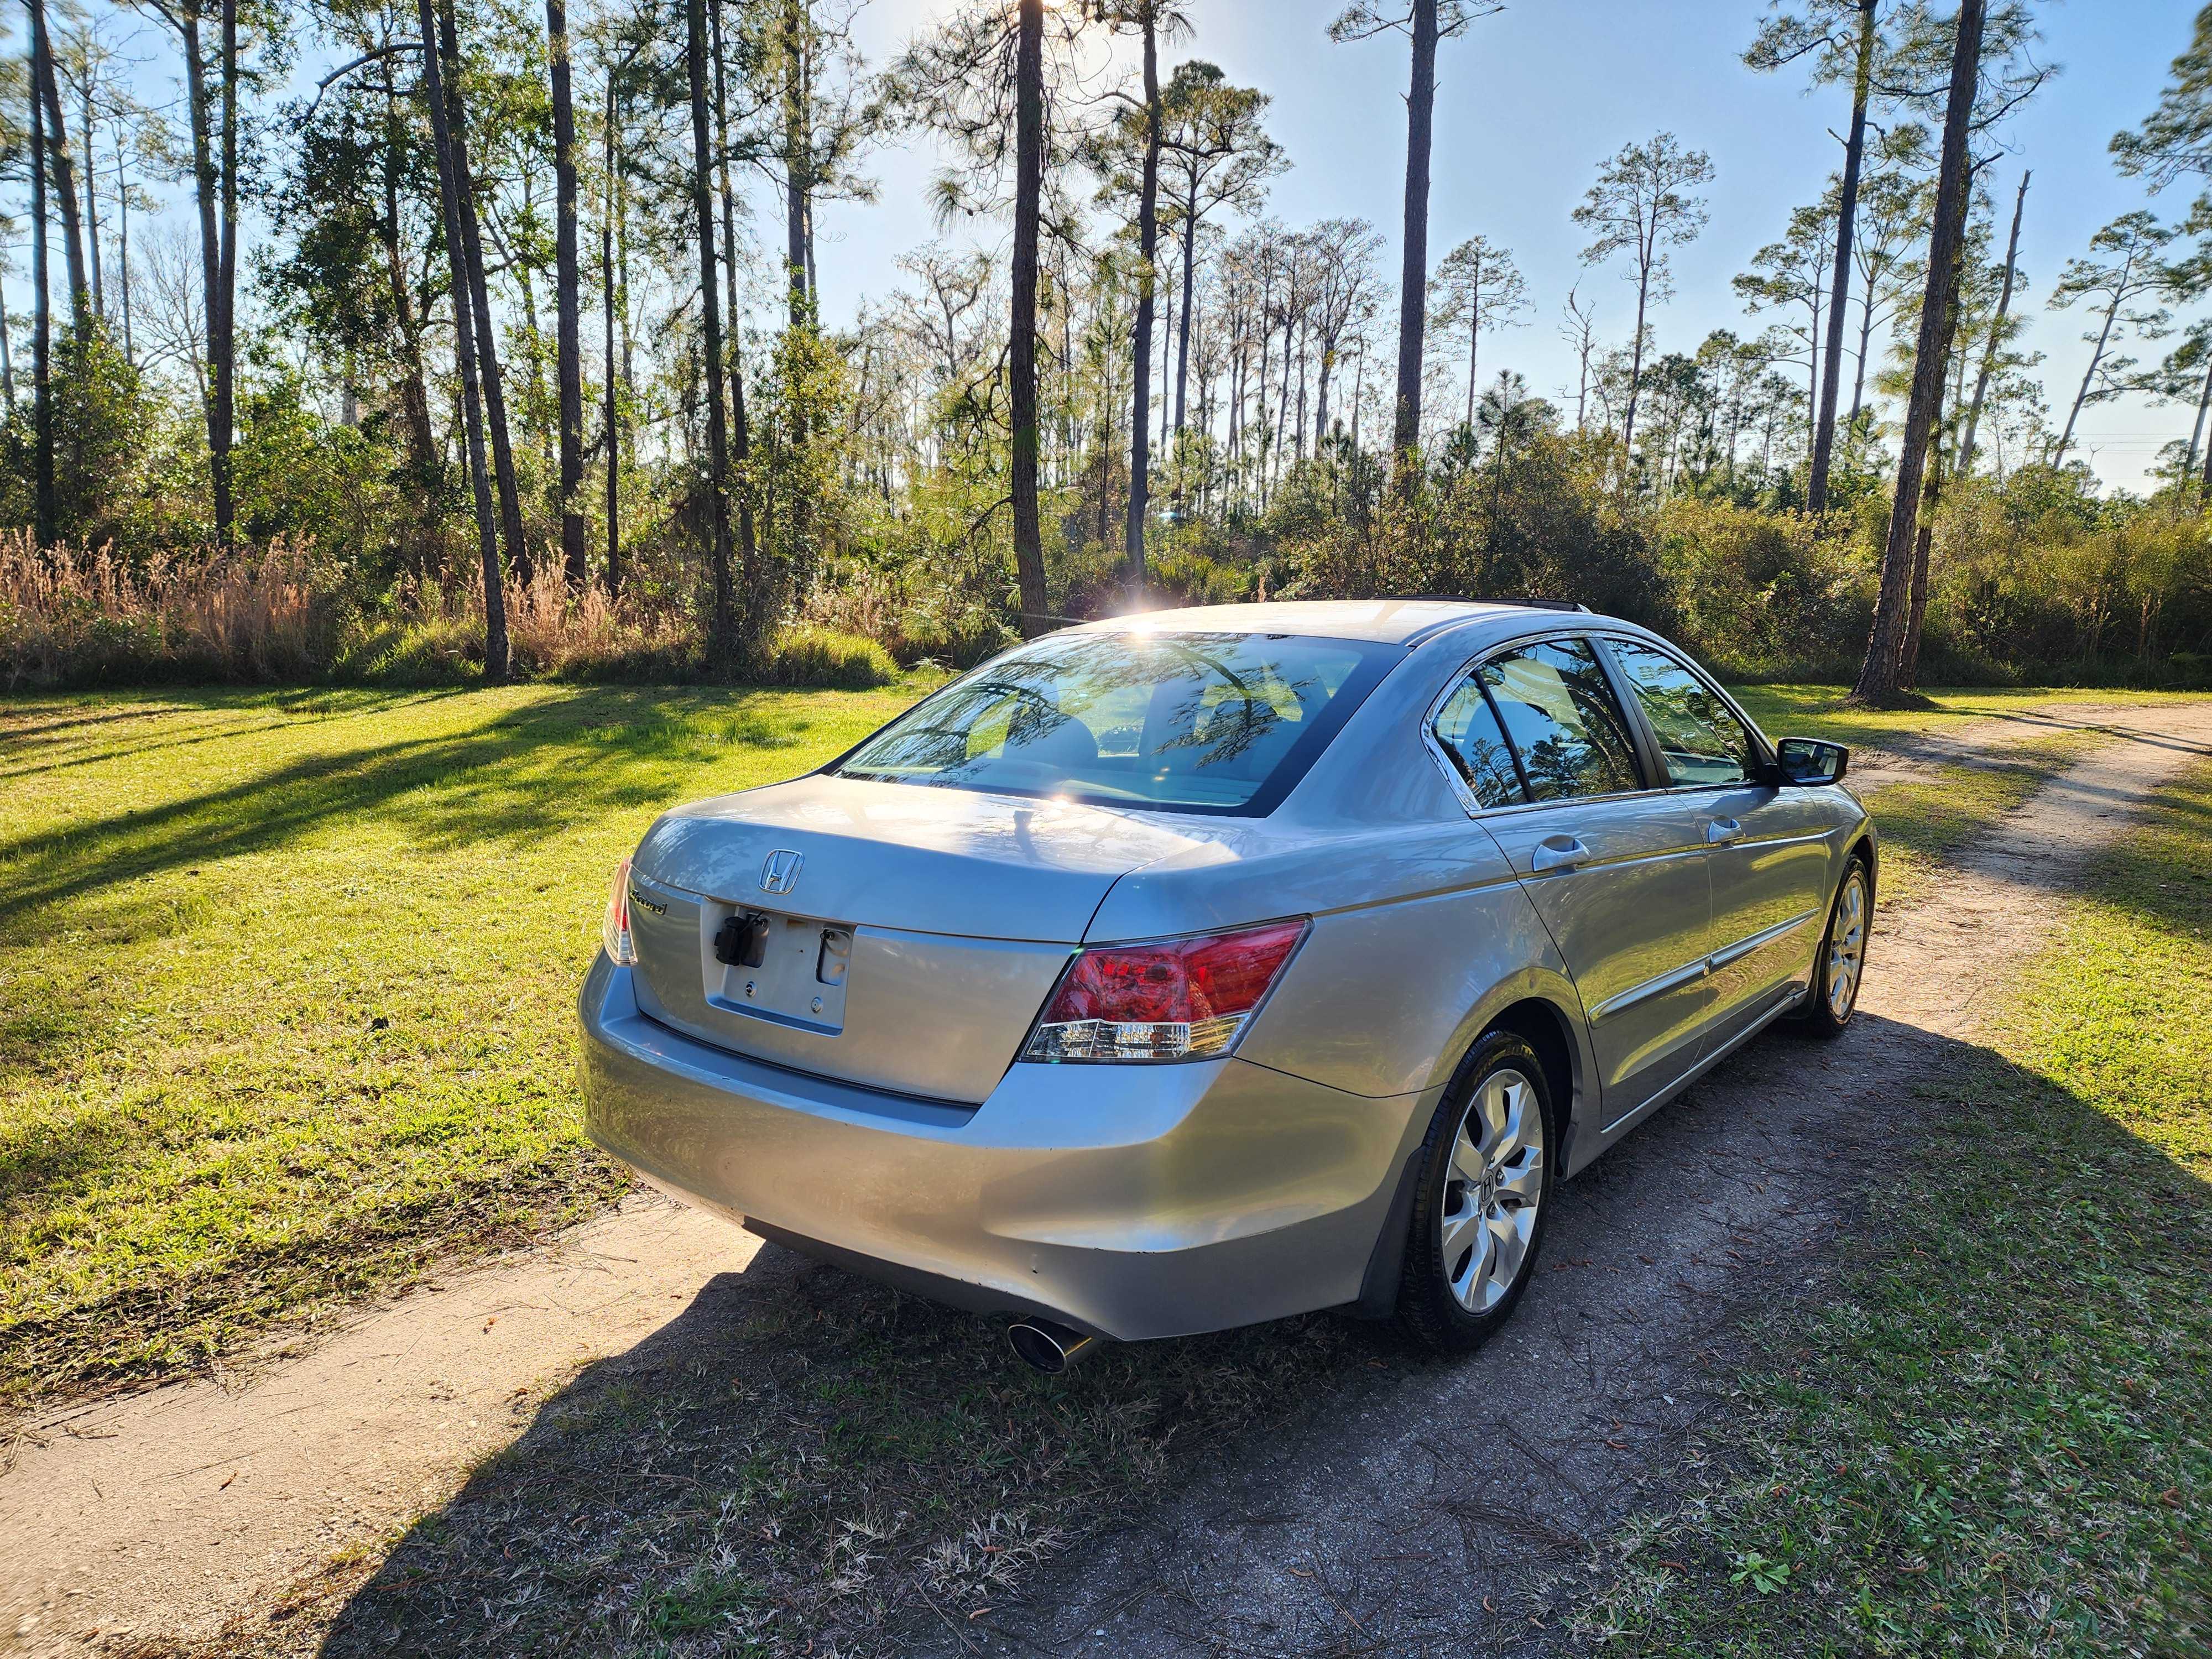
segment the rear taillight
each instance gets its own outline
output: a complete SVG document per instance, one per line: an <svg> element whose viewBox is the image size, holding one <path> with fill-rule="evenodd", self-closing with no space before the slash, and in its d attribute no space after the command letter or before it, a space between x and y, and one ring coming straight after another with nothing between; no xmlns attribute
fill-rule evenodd
<svg viewBox="0 0 2212 1659"><path fill-rule="evenodd" d="M1228 1051L1306 934L1310 922L1302 917L1231 933L1140 944L1094 946L1079 953L1066 971L1023 1052L1029 1061L1161 1061L1209 1058Z"/></svg>
<svg viewBox="0 0 2212 1659"><path fill-rule="evenodd" d="M602 944L609 960L617 966L635 965L639 961L630 929L629 885L632 861L625 857L617 869L603 921Z"/></svg>

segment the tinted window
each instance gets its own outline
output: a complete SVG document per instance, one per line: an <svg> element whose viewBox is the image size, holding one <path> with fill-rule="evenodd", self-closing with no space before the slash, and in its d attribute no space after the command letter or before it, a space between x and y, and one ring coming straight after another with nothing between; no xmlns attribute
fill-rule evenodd
<svg viewBox="0 0 2212 1659"><path fill-rule="evenodd" d="M1723 785L1745 781L1750 775L1754 750L1748 730L1713 690L1680 661L1647 645L1613 640L1610 646L1656 735L1674 784Z"/></svg>
<svg viewBox="0 0 2212 1659"><path fill-rule="evenodd" d="M1491 807L1517 804L1526 799L1504 734L1477 678L1470 675L1451 695L1436 717L1433 729L1440 744L1480 805Z"/></svg>
<svg viewBox="0 0 2212 1659"><path fill-rule="evenodd" d="M1480 670L1536 799L1627 793L1641 787L1626 721L1592 647L1583 640L1550 641L1492 659Z"/></svg>
<svg viewBox="0 0 2212 1659"><path fill-rule="evenodd" d="M839 775L1174 811L1250 814L1267 811L1289 790L1403 649L1374 643L1302 636L1132 632L1063 634L1023 647L956 681L862 744L834 769Z"/></svg>

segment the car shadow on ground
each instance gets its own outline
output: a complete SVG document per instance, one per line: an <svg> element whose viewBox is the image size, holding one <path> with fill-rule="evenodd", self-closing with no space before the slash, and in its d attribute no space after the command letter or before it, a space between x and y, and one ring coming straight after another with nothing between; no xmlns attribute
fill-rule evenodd
<svg viewBox="0 0 2212 1659"><path fill-rule="evenodd" d="M1869 1180L1904 1154L1898 1118L1931 1078L1980 1099L2033 1085L2081 1137L2133 1146L2126 1133L1977 1046L1865 1017L1836 1045L1767 1036L1559 1192L1539 1278L1510 1329L1474 1359L1451 1364L1409 1352L1388 1328L1324 1314L1222 1335L1116 1349L1058 1381L1019 1368L995 1321L945 1310L773 1249L707 1285L679 1317L629 1351L588 1367L352 1590L329 1636L330 1653L851 1650L878 1645L963 1651L993 1630L1050 1645L1115 1620L1131 1652L1222 1640L1297 1651L1351 1634L1414 1651L1489 1632L1535 1574L1566 1565L1656 1490L1684 1437L1724 1401L1742 1356L1733 1333L1742 1315L1827 1285Z"/></svg>
<svg viewBox="0 0 2212 1659"><path fill-rule="evenodd" d="M627 1352L592 1364L538 1410L514 1445L478 1469L452 1503L411 1529L336 1623L330 1653L600 1650L629 1642L748 1651L744 1641L868 1630L931 1599L966 1610L1174 1475L1178 1460L1397 1357L1375 1328L1324 1316L1183 1342L1110 1349L1061 1380L1034 1374L1012 1355L1001 1321L945 1309L766 1244L746 1268L710 1279L678 1316Z"/></svg>

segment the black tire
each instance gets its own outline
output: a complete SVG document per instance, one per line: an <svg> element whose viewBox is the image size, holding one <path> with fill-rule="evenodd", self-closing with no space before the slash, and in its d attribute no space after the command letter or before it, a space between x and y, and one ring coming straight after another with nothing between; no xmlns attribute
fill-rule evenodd
<svg viewBox="0 0 2212 1659"><path fill-rule="evenodd" d="M1802 1035L1829 1041L1841 1035L1853 1018L1863 975L1874 912L1872 874L1863 854L1854 853L1833 902L1815 957L1808 991L1791 1023ZM1855 940L1851 899L1856 894Z"/></svg>
<svg viewBox="0 0 2212 1659"><path fill-rule="evenodd" d="M1473 1045L1436 1110L1421 1146L1396 1308L1397 1322L1409 1336L1434 1352L1452 1354L1471 1353L1506 1322L1534 1273L1556 1180L1562 1127L1538 1055L1526 1041L1510 1031L1492 1031ZM1509 1097L1516 1084L1527 1091L1518 1117L1523 1140L1532 1123L1538 1137L1533 1166L1520 1154L1506 1158L1477 1185L1462 1177L1465 1159L1455 1165L1461 1129L1481 1103ZM1507 1283L1498 1285L1498 1271L1484 1273L1474 1249L1507 1250L1507 1234L1522 1241ZM1460 1227L1447 1257L1447 1225ZM1521 1201L1533 1188L1534 1202Z"/></svg>

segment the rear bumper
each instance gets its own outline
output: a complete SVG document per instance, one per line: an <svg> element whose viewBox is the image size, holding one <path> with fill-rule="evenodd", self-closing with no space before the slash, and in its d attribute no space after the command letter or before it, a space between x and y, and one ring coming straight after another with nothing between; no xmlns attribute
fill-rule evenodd
<svg viewBox="0 0 2212 1659"><path fill-rule="evenodd" d="M1237 1326L1354 1301L1394 1192L1400 1167L1427 1119L1423 1096L1365 1098L1237 1060L1151 1066L1015 1065L989 1097L974 1109L933 1105L750 1061L672 1031L638 1013L629 972L599 957L581 991L582 1080L591 1138L655 1184L761 1231L973 1309L1041 1312L1118 1340L1168 1337Z"/></svg>

